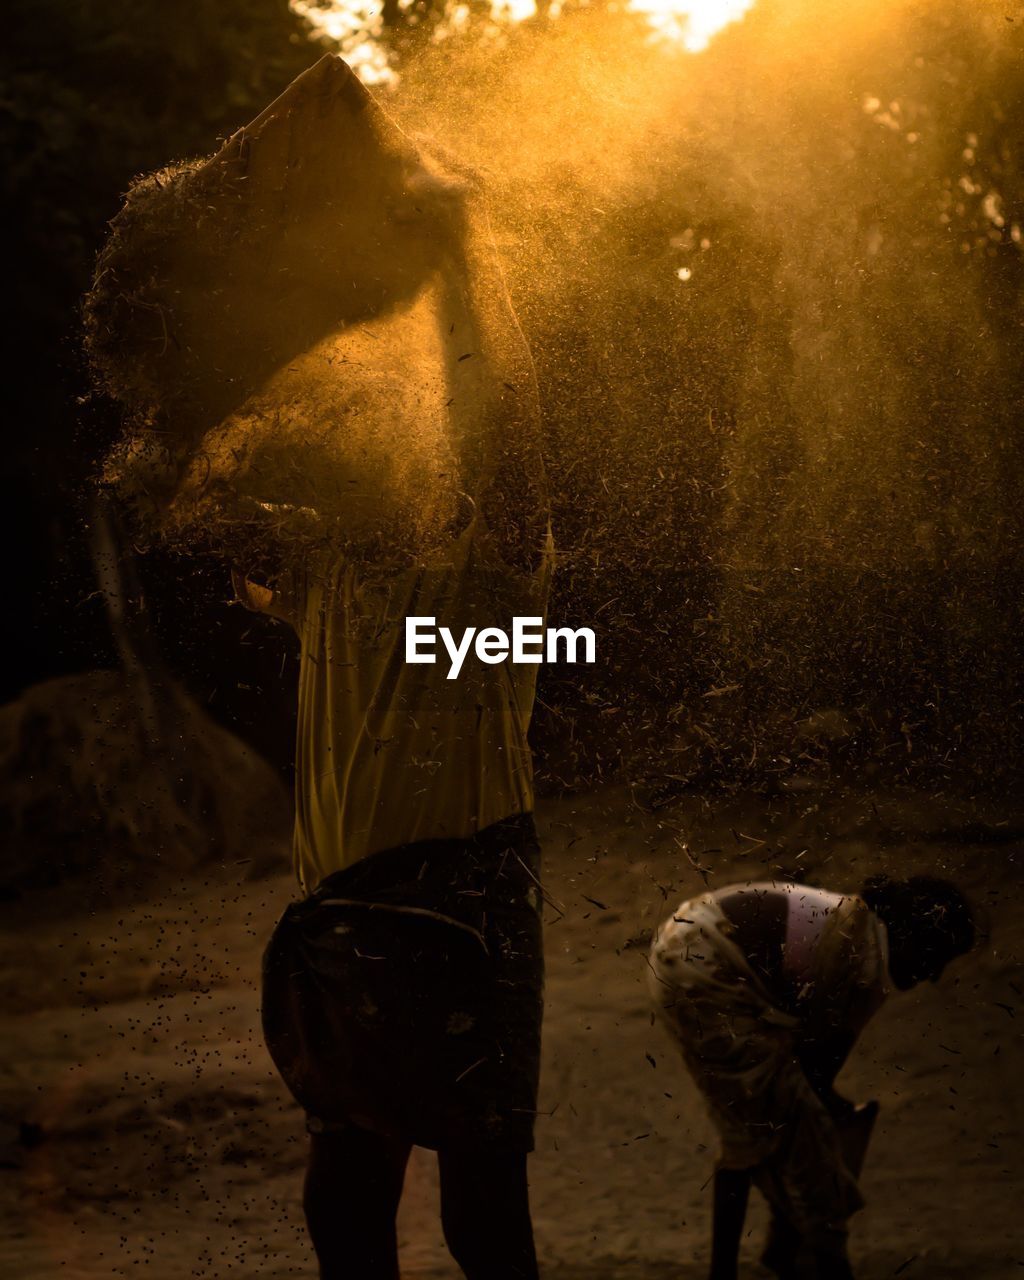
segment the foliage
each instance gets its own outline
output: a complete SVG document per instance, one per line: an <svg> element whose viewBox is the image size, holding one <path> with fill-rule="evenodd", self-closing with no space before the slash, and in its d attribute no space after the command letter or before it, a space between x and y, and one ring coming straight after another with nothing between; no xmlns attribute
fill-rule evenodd
<svg viewBox="0 0 1024 1280"><path fill-rule="evenodd" d="M388 5L384 35L400 77L386 92L392 109L490 173L493 208L511 284L536 357L548 414L548 449L562 558L556 615L600 626L600 664L592 673L548 676L540 727L565 761L551 772L568 781L646 754L661 778L772 778L843 759L1000 777L1020 766L1024 677L1019 650L1024 522L1020 437L1024 190L1024 24L992 0L854 0L823 22L820 0L764 0L698 57L657 45L631 15L592 5L500 28L478 4L459 28L452 8ZM22 246L12 281L18 316L14 409L22 460L41 444L53 538L67 537L51 476L82 470L81 449L69 450L73 378L55 382L51 370L103 226L134 173L212 149L217 137L252 115L318 53L284 4L246 0L155 6L52 2L15 5L16 37L3 56L0 128L10 235Z"/></svg>
<svg viewBox="0 0 1024 1280"><path fill-rule="evenodd" d="M79 404L89 389L78 352L78 305L105 230L133 176L176 159L210 151L221 137L247 120L322 52L283 0L177 0L172 4L141 4L128 0L13 0L5 8L5 38L0 54L0 191L4 241L11 248L6 279L9 314L6 455L8 490L3 512L4 543L19 549L8 565L7 592L21 625L12 628L0 696L13 694L29 681L111 660L106 627L93 584L82 532L84 483L117 430L103 403Z"/></svg>
<svg viewBox="0 0 1024 1280"><path fill-rule="evenodd" d="M496 216L549 412L549 455L562 557L555 614L599 624L603 659L592 674L551 679L544 693L581 758L647 755L660 776L765 780L847 759L877 767L1002 776L1021 758L1024 676L1019 655L1024 458L1021 451L1024 183L1024 29L997 4L860 2L832 15L823 41L820 5L804 0L761 4L698 59L653 46L606 15L582 13L543 32L520 31L498 47L435 54L406 69L396 97L472 159L492 167ZM434 92L441 58L460 71Z"/></svg>

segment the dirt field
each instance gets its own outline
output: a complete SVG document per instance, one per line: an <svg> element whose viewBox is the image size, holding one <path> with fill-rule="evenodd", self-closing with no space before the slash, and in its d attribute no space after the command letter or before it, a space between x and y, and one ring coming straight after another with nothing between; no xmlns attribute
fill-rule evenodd
<svg viewBox="0 0 1024 1280"><path fill-rule="evenodd" d="M868 1206L856 1222L853 1247L859 1276L991 1280L1024 1275L1019 1203L1024 1186L1022 903L1021 814L1004 807L920 794L825 793L810 786L770 800L692 797L652 815L622 789L545 802L539 815L546 860L548 972L544 1075L533 1177L535 1220L546 1276L696 1279L705 1273L711 1135L692 1088L646 1008L643 980L646 939L658 918L699 886L799 866L811 881L850 889L872 870L940 869L961 876L991 915L991 944L949 973L942 985L895 998L870 1027L840 1085L853 1097L879 1097L884 1107L864 1178ZM5 905L0 968L4 1025L1 1273L12 1277L313 1277L298 1204L305 1143L300 1118L273 1074L259 1037L256 984L261 947L293 887L288 874L251 882L243 865L212 869L207 880L153 890L131 905L91 905L82 891L62 890ZM432 1159L419 1151L411 1164L401 1227L406 1276L454 1277L440 1237ZM747 1271L753 1278L762 1217L752 1218Z"/></svg>

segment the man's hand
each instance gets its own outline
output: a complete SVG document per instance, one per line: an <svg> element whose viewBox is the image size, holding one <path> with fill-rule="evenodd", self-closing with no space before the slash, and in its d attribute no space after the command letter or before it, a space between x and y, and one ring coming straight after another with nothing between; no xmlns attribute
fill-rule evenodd
<svg viewBox="0 0 1024 1280"><path fill-rule="evenodd" d="M277 590L252 581L232 566L231 573L232 584L237 598L245 607L287 623L297 630L299 626L298 616L299 602L296 595L294 581L287 577Z"/></svg>
<svg viewBox="0 0 1024 1280"><path fill-rule="evenodd" d="M418 162L411 163L405 174L402 195L392 208L392 220L398 225L420 230L429 235L434 249L443 252L462 247L467 233L468 211L473 199L482 193L483 183L478 173L455 157L433 139L423 135L416 135L415 140L419 155Z"/></svg>
<svg viewBox="0 0 1024 1280"><path fill-rule="evenodd" d="M238 570L232 566L231 571L231 581L237 600L250 610L259 612L272 613L275 593L269 588L253 582Z"/></svg>

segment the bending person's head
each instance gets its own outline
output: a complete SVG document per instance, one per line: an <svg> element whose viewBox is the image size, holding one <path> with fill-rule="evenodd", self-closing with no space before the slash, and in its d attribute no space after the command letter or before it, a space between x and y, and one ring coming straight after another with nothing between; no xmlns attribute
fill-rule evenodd
<svg viewBox="0 0 1024 1280"><path fill-rule="evenodd" d="M916 876L903 880L881 875L866 880L860 895L886 926L889 943L889 968L895 986L904 991L924 981L937 981L945 968L952 960L970 951L974 945L976 933L972 909L964 894L953 883L936 877Z"/></svg>

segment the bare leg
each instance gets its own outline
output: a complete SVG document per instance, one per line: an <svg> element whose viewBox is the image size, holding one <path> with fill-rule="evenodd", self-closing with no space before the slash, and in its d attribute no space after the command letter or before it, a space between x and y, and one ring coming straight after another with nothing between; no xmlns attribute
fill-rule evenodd
<svg viewBox="0 0 1024 1280"><path fill-rule="evenodd" d="M801 1245L801 1237L799 1232L777 1208L773 1205L767 1240L761 1256L762 1265L772 1272L781 1280L795 1280L798 1274L797 1267L797 1258Z"/></svg>
<svg viewBox="0 0 1024 1280"><path fill-rule="evenodd" d="M837 1233L833 1236L805 1242L800 1254L800 1264L796 1274L802 1276L813 1276L817 1280L855 1280L847 1255L845 1233Z"/></svg>
<svg viewBox="0 0 1024 1280"><path fill-rule="evenodd" d="M343 1132L311 1135L309 1164L306 1177L304 1202L307 1224L319 1262L321 1280L399 1280L395 1221L410 1150L409 1146L354 1127Z"/></svg>
<svg viewBox="0 0 1024 1280"><path fill-rule="evenodd" d="M449 1250L468 1280L535 1280L539 1277L529 1208L526 1153L476 1149L439 1151L443 1229Z"/></svg>
<svg viewBox="0 0 1024 1280"><path fill-rule="evenodd" d="M713 1229L710 1280L736 1280L738 1269L738 1256L749 1196L751 1176L748 1170L720 1169L715 1173L713 1191Z"/></svg>

